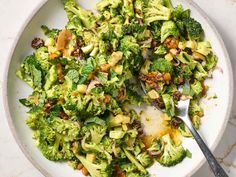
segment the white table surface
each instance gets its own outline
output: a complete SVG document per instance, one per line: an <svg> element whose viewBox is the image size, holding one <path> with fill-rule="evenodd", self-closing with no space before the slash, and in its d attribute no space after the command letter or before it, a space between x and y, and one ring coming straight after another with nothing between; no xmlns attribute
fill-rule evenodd
<svg viewBox="0 0 236 177"><path fill-rule="evenodd" d="M40 2L46 0L0 0L0 99L2 96L2 89L3 73L9 51L16 38L17 33L27 17ZM43 175L28 161L19 148L14 139L10 131L5 117L1 99L0 104L1 115L0 122L0 177L43 177ZM234 76L236 73L236 5L236 0L194 0L209 16L219 31L225 43L229 53L234 71ZM234 97L234 102L231 117L221 141L214 153L219 161L227 171L230 177L236 177L236 97ZM196 173L193 177L213 177L213 176L207 164L204 164ZM236 84L236 76L234 81Z"/></svg>

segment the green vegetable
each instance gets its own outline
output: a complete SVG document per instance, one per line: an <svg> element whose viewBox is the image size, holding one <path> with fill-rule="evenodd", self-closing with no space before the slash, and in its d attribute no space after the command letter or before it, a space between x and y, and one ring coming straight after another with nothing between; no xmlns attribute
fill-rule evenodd
<svg viewBox="0 0 236 177"><path fill-rule="evenodd" d="M172 73L173 71L173 67L172 63L163 58L159 58L159 59L154 60L152 64L150 69L152 70L150 71L153 71L157 70L161 72L168 72Z"/></svg>
<svg viewBox="0 0 236 177"><path fill-rule="evenodd" d="M144 19L147 24L149 24L156 21L165 20L169 20L171 16L171 9L164 6L162 2L163 1L157 0L150 0L148 3L147 7L144 9L144 13L145 19Z"/></svg>
<svg viewBox="0 0 236 177"><path fill-rule="evenodd" d="M164 166L173 166L182 161L186 156L186 150L180 145L178 146L174 145L168 133L167 135L163 136L162 139L163 143L165 144L164 149L164 151L162 155L157 159L160 164Z"/></svg>
<svg viewBox="0 0 236 177"><path fill-rule="evenodd" d="M84 9L76 4L75 0L64 0L64 7L68 14L69 13L76 15L81 21L85 28L86 27L90 27L95 25L95 20L96 20L94 15L91 12Z"/></svg>
<svg viewBox="0 0 236 177"><path fill-rule="evenodd" d="M188 37L190 40L194 40L199 41L203 39L204 33L203 29L202 28L201 24L194 19L190 17L189 18L185 18L183 19L184 23L184 25L186 29L188 36Z"/></svg>
<svg viewBox="0 0 236 177"><path fill-rule="evenodd" d="M175 36L173 37L178 38L179 33L178 29L176 25L173 21L168 21L164 22L161 28L161 42L164 42L166 38L170 36Z"/></svg>
<svg viewBox="0 0 236 177"><path fill-rule="evenodd" d="M167 114L172 117L173 116L175 115L175 107L173 99L171 95L167 94L163 94L162 96L164 104L165 104L165 109Z"/></svg>

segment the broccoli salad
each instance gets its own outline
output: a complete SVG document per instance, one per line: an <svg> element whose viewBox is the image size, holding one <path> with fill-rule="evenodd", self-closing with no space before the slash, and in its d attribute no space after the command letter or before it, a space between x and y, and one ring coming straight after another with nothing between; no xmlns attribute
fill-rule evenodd
<svg viewBox="0 0 236 177"><path fill-rule="evenodd" d="M177 132L184 137L192 137L187 127L176 116L178 111L176 107L178 100L191 98L189 113L194 126L198 129L201 123L201 118L204 114L203 110L200 105L201 98L206 96L208 88L204 83L205 79L211 77L211 73L217 62L217 58L212 51L211 44L204 39L204 32L200 23L191 17L189 9L184 9L181 5L173 6L170 0L103 0L97 3L96 8L97 12L93 13L81 7L73 0L62 0L68 21L64 29L51 29L43 24L42 28L46 39L34 38L31 45L35 49L34 53L26 57L17 72L17 76L28 84L34 90L29 96L19 100L23 105L29 108L26 124L33 130L33 137L39 150L48 160L68 162L70 166L81 171L85 176L98 177L140 177L151 176L146 169L156 162L163 166L173 166L179 163L186 157L190 157L191 153L178 142L174 140L173 132ZM145 142L145 134L139 113L128 106L133 105L148 105L152 103L162 110L167 118L167 125L170 131L155 139ZM139 84L140 80L146 85L147 95L143 94ZM190 83L189 87L185 85L186 80Z"/></svg>

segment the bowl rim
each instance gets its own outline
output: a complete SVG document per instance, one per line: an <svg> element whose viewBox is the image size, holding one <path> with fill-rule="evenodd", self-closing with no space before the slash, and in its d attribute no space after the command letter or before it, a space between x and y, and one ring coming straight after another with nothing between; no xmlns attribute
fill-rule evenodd
<svg viewBox="0 0 236 177"><path fill-rule="evenodd" d="M45 6L48 0L42 0L30 13L21 26L17 33L15 40L11 46L9 54L8 54L6 63L4 67L3 86L2 92L3 96L3 105L5 113L4 117L5 116L7 120L8 125L15 140L20 149L33 166L38 169L41 174L47 177L53 177L47 171L47 170L37 163L34 159L27 151L24 147L22 143L19 139L10 113L8 99L8 93L7 89L8 83L9 68L14 52L19 40L28 24L30 23L33 18L39 11L43 6ZM225 120L213 144L209 147L211 150L213 152L219 143L225 131L231 112L233 102L234 90L234 84L232 66L229 55L223 40L212 21L209 18L206 13L202 10L200 6L196 4L193 0L189 0L185 2L195 8L198 13L204 18L216 35L216 37L219 42L222 49L223 53L225 59L229 74L229 95L227 108L227 112L225 116ZM186 173L185 177L189 177L195 173L206 161L203 155L201 159L197 164L195 168L187 174Z"/></svg>

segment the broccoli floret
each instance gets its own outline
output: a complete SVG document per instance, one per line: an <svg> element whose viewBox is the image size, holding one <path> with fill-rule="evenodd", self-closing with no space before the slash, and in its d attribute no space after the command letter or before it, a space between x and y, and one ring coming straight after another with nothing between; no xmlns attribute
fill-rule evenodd
<svg viewBox="0 0 236 177"><path fill-rule="evenodd" d="M46 82L44 86L44 89L47 90L49 90L52 85L56 82L57 78L57 69L55 65L53 65L49 70L48 74L46 76L47 79L46 80L45 78Z"/></svg>
<svg viewBox="0 0 236 177"><path fill-rule="evenodd" d="M144 17L144 14L143 13L145 4L143 0L135 0L134 5L135 14L136 18L141 19L145 18Z"/></svg>
<svg viewBox="0 0 236 177"><path fill-rule="evenodd" d="M157 70L161 72L168 72L172 73L173 71L173 66L171 62L166 60L167 59L161 58L154 60L150 67L151 71L155 71Z"/></svg>
<svg viewBox="0 0 236 177"><path fill-rule="evenodd" d="M212 52L206 56L206 62L205 60L206 64L205 63L204 68L208 71L215 67L218 59L216 55L215 56Z"/></svg>
<svg viewBox="0 0 236 177"><path fill-rule="evenodd" d="M184 10L182 5L178 5L173 9L172 13L172 17L174 21L177 21L182 18L182 14Z"/></svg>
<svg viewBox="0 0 236 177"><path fill-rule="evenodd" d="M181 123L178 129L180 132L182 136L187 137L192 137L192 135L189 129L188 128L185 124L186 123Z"/></svg>
<svg viewBox="0 0 236 177"><path fill-rule="evenodd" d="M96 4L96 8L98 11L102 11L105 10L106 7L116 8L123 2L120 0L103 0L101 1Z"/></svg>
<svg viewBox="0 0 236 177"><path fill-rule="evenodd" d="M201 118L204 114L203 110L200 106L199 100L195 99L196 100L191 100L189 108L189 114L191 118L193 124L195 128L199 129L201 122Z"/></svg>
<svg viewBox="0 0 236 177"><path fill-rule="evenodd" d="M157 159L160 164L164 166L173 166L181 162L186 156L186 150L181 146L183 145L176 146L172 141L172 140L168 133L167 135L163 136L161 139L165 145L164 146L164 151L162 155Z"/></svg>
<svg viewBox="0 0 236 177"><path fill-rule="evenodd" d="M162 142L159 138L158 140L154 140L149 148L147 149L150 155L151 154L152 156L156 156L162 153L163 149L163 147L164 147Z"/></svg>
<svg viewBox="0 0 236 177"><path fill-rule="evenodd" d="M179 31L176 25L173 21L165 21L162 26L161 29L161 42L164 42L166 38L170 36L175 36L173 37L178 38L179 34Z"/></svg>
<svg viewBox="0 0 236 177"><path fill-rule="evenodd" d="M122 27L123 36L124 35L133 35L135 33L141 33L145 30L146 26L145 25L141 25L138 23L130 23L128 24L124 24Z"/></svg>
<svg viewBox="0 0 236 177"><path fill-rule="evenodd" d="M206 56L211 53L212 49L211 45L209 41L204 41L202 42L198 42L197 46L197 50L195 50L199 53L204 54L202 55Z"/></svg>
<svg viewBox="0 0 236 177"><path fill-rule="evenodd" d="M75 14L80 19L82 23L85 27L90 28L94 26L95 26L96 23L94 22L96 21L95 17L92 13L92 12L86 10L76 4L75 0L64 0L64 7L68 14L68 12Z"/></svg>
<svg viewBox="0 0 236 177"><path fill-rule="evenodd" d="M148 174L140 173L134 172L136 173L130 172L128 174L127 172L125 176L128 177L149 177L149 175Z"/></svg>
<svg viewBox="0 0 236 177"><path fill-rule="evenodd" d="M125 38L121 39L120 44L120 50L125 53L130 52L134 52L132 53L138 54L140 52L140 48L139 45L136 40L133 36L125 36L123 37Z"/></svg>
<svg viewBox="0 0 236 177"><path fill-rule="evenodd" d="M100 143L102 139L106 133L106 126L104 126L96 124L92 123L94 124L90 124L85 127L82 127L86 129L86 131L90 133L91 138L91 142L95 143L96 144Z"/></svg>
<svg viewBox="0 0 236 177"><path fill-rule="evenodd" d="M183 19L184 23L188 36L188 37L190 40L194 40L198 41L202 40L204 36L204 32L202 28L201 24L194 19L190 17L189 18L185 18Z"/></svg>
<svg viewBox="0 0 236 177"><path fill-rule="evenodd" d="M122 9L123 16L127 16L132 18L133 16L134 18L134 4L133 0L123 0L123 4Z"/></svg>
<svg viewBox="0 0 236 177"><path fill-rule="evenodd" d="M145 174L147 174L147 171L146 170L138 161L130 152L125 149L123 149L127 157L130 161L132 163L137 167L139 171Z"/></svg>
<svg viewBox="0 0 236 177"><path fill-rule="evenodd" d="M71 160L74 156L74 155L71 150L71 142L68 142L63 139L63 136L59 135L53 135L54 131L52 134L49 130L45 129L41 131L39 136L40 136L38 140L38 147L42 153L47 159L55 161L62 160ZM53 138L53 143L52 141L51 143L49 138Z"/></svg>
<svg viewBox="0 0 236 177"><path fill-rule="evenodd" d="M31 127L36 129L35 133L34 134L34 139L36 139L38 148L39 148L42 153L47 159L56 161L61 160L71 160L74 156L71 150L71 145L73 141L77 140L79 131L79 128L73 124L73 122L68 120L68 121L60 119L55 117L49 124L45 117L38 115L39 116L32 117L27 120L27 124Z"/></svg>
<svg viewBox="0 0 236 177"><path fill-rule="evenodd" d="M19 78L23 80L31 86L31 87L36 88L41 88L42 86L43 80L43 76L44 74L40 64L36 58L35 55L30 55L24 59L23 64L22 64L20 69L16 72L16 74Z"/></svg>
<svg viewBox="0 0 236 177"><path fill-rule="evenodd" d="M80 131L80 127L77 126L74 122L70 120L66 120L56 117L55 117L50 121L49 126L58 133L62 135L63 135L65 140L70 141L78 139L79 131Z"/></svg>
<svg viewBox="0 0 236 177"><path fill-rule="evenodd" d="M172 6L171 0L163 0L163 4L166 8L167 6L168 8L173 9L173 4Z"/></svg>
<svg viewBox="0 0 236 177"><path fill-rule="evenodd" d="M35 52L35 56L38 61L41 65L44 70L49 70L50 66L48 54L48 50L47 47L42 47L38 48Z"/></svg>
<svg viewBox="0 0 236 177"><path fill-rule="evenodd" d="M86 141L88 137L88 135L85 135L81 142L81 146L85 151L89 152L93 152L97 154L99 156L103 158L108 160L109 164L112 160L112 157L102 144L96 144L92 142L86 142Z"/></svg>
<svg viewBox="0 0 236 177"><path fill-rule="evenodd" d="M163 94L162 97L163 101L165 105L165 110L168 115L172 117L175 115L175 107L174 103L173 98L171 95L167 94Z"/></svg>
<svg viewBox="0 0 236 177"><path fill-rule="evenodd" d="M148 4L147 8L144 9L144 13L145 19L146 24L149 24L155 21L165 20L169 20L171 16L171 9L166 7L162 4L162 1L158 0L150 0L148 3Z"/></svg>
<svg viewBox="0 0 236 177"><path fill-rule="evenodd" d="M202 93L203 90L201 82L197 81L199 80L194 80L194 81L190 86L191 90L193 91L194 95L198 96L201 92Z"/></svg>
<svg viewBox="0 0 236 177"><path fill-rule="evenodd" d="M59 30L57 29L49 29L46 25L42 25L41 28L46 36L49 38L51 38L55 39L59 32Z"/></svg>
<svg viewBox="0 0 236 177"><path fill-rule="evenodd" d="M158 55L165 55L167 52L167 48L163 45L161 45L157 47L154 53Z"/></svg>
<svg viewBox="0 0 236 177"><path fill-rule="evenodd" d="M203 66L199 63L196 65L196 69L194 73L194 78L200 81L204 80L208 75L208 73L204 70Z"/></svg>
<svg viewBox="0 0 236 177"><path fill-rule="evenodd" d="M136 156L137 159L141 164L143 166L146 168L152 165L153 164L153 160L150 155L146 152L143 152L139 154Z"/></svg>
<svg viewBox="0 0 236 177"><path fill-rule="evenodd" d="M107 177L109 176L108 169L109 165L105 161L101 161L98 163L94 163L86 159L84 156L80 155L76 155L76 156L83 165L89 172L89 173L91 176L92 177Z"/></svg>
<svg viewBox="0 0 236 177"><path fill-rule="evenodd" d="M132 163L123 163L125 164L121 164L120 166L122 170L123 171L128 172L126 173L132 172L137 170L137 167Z"/></svg>

